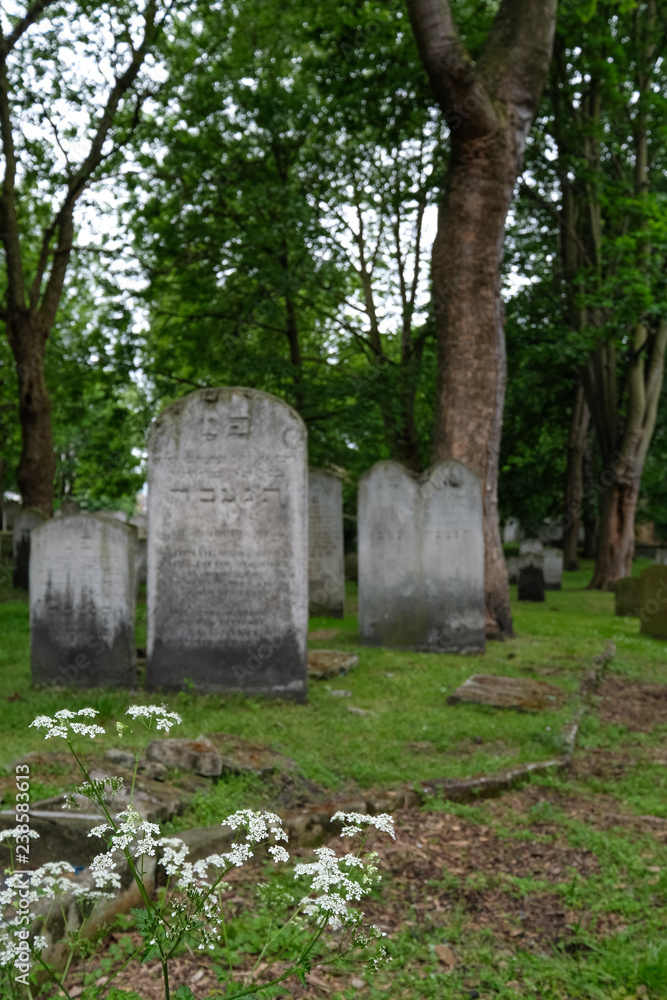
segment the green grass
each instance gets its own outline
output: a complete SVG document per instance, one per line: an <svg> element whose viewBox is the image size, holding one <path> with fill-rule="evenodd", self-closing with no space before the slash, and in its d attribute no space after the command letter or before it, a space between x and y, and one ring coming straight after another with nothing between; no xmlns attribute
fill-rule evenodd
<svg viewBox="0 0 667 1000"><path fill-rule="evenodd" d="M544 604L513 603L517 638L503 643L488 643L486 655L462 656L404 652L360 646L356 614L340 620L311 618L310 629L337 628L336 638L309 644L314 648L332 647L359 653L360 665L345 677L310 683L308 705L239 697L199 696L184 692L159 697L183 716L182 735L224 731L262 742L294 759L305 776L333 792L354 784L366 787L447 776L459 777L502 768L523 761L545 759L561 751L560 728L572 715L574 699L561 711L535 714L503 711L477 706L448 706L446 697L470 674L478 671L549 680L574 696L583 672L611 637L619 648L613 668L630 677L659 677L664 668L664 645L638 635L638 623L613 618L613 595L582 590L591 568L565 576L565 590L548 593ZM104 724L121 718L129 702L155 700L150 696L109 689L57 692L33 689L30 685L28 607L22 594L0 604L0 761L7 763L20 754L44 745L38 733L27 728L37 713L49 714L65 705L74 708L92 705L100 710ZM141 598L138 607L138 646L144 643L145 603ZM351 697L334 698L332 690L351 690ZM348 712L349 705L368 711L366 717ZM349 603L354 604L354 588L350 586Z"/></svg>
<svg viewBox="0 0 667 1000"><path fill-rule="evenodd" d="M310 629L339 629L337 637L309 645L357 652L361 663L349 675L327 682L311 682L307 705L181 693L159 697L183 715L183 736L222 730L262 742L294 759L305 776L332 792L492 771L520 761L546 759L561 750L559 728L573 713L579 681L610 640L618 647L611 669L627 678L667 682L667 644L639 635L639 622L613 618L613 595L584 590L593 568L586 563L579 572L566 574L563 591L547 593L544 604L519 604L512 587L516 639L488 645L484 656L455 657L366 648L360 645L356 615L351 612L344 620L312 619ZM548 890L574 915L569 945L530 950L500 939L493 927L479 927L460 901L445 912L414 911L414 925L399 929L386 940L394 961L361 991L342 985L332 1000L360 995L365 1000L459 1000L476 992L485 1000L614 1000L667 998L667 946L664 935L667 888L667 850L657 835L639 834L620 824L597 829L569 810L570 800L592 802L603 794L608 810L667 818L667 768L650 756L664 742L665 726L646 734L603 723L594 711L583 720L577 754L620 755L631 762L617 772L591 770L533 780L541 796L529 808L513 812L500 801L460 805L434 800L427 806L488 828L523 851L527 840L551 843L557 839L595 856L598 870L586 880L573 873L558 884L488 872L461 878L443 869L441 882L454 894L494 888L525 900ZM30 687L28 613L25 596L11 591L0 579L0 760L6 763L27 750L52 748L28 725L36 714L93 704L107 724L121 718L128 703L153 698L111 690L51 692ZM446 703L448 694L471 673L480 671L547 680L562 687L573 699L561 712L526 714ZM278 785L238 775L212 786L173 827L215 823L237 806L270 804ZM446 972L435 951L438 944L452 945L459 959L455 968ZM40 775L40 794L52 794L58 786L58 766ZM139 596L137 646L145 645L145 601ZM333 698L331 689L350 689L350 698ZM367 710L365 717L347 712L348 704ZM356 593L350 586L347 605L354 609ZM635 574L649 561L636 560ZM415 901L425 888L414 884Z"/></svg>

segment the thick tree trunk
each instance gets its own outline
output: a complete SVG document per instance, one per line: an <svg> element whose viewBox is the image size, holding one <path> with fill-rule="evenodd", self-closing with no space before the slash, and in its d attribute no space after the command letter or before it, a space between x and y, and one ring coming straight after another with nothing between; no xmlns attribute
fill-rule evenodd
<svg viewBox="0 0 667 1000"><path fill-rule="evenodd" d="M602 498L600 518L600 526L594 575L588 588L611 591L618 580L631 575L634 552L634 537L635 515L641 477L640 473L617 480L605 493Z"/></svg>
<svg viewBox="0 0 667 1000"><path fill-rule="evenodd" d="M26 312L8 323L9 340L16 361L18 381L19 415L22 434L22 447L17 472L18 485L24 505L39 508L49 515L53 513L53 496L56 461L54 450L51 417L51 404L46 385L44 369L44 352L46 340L36 320Z"/></svg>
<svg viewBox="0 0 667 1000"><path fill-rule="evenodd" d="M517 156L512 133L499 130L486 136L462 140L453 133L448 176L433 252L433 289L439 357L439 383L434 445L434 460L455 458L476 471L480 478L483 499L485 554L485 583L487 634L491 639L513 635L508 579L502 548L497 504L497 479L506 376L506 359L502 301L500 294L501 267L506 217L512 198Z"/></svg>
<svg viewBox="0 0 667 1000"><path fill-rule="evenodd" d="M590 414L584 396L583 387L580 381L577 386L572 414L568 445L565 492L565 515L566 519L563 538L563 552L564 570L571 571L578 569L578 538L581 525L583 490L583 465L587 442L588 429L590 422Z"/></svg>
<svg viewBox="0 0 667 1000"><path fill-rule="evenodd" d="M497 483L501 427L506 377L506 360L500 280L506 217L512 201L514 186L522 168L525 145L548 69L552 50L556 11L556 0L501 0L479 58L473 61L457 29L448 0L407 0L411 23L433 94L452 133L447 177L433 253L433 292L439 355L439 384L434 445L435 459L458 458L480 475L484 511L486 632L491 639L513 635L508 580L502 549L497 504Z"/></svg>

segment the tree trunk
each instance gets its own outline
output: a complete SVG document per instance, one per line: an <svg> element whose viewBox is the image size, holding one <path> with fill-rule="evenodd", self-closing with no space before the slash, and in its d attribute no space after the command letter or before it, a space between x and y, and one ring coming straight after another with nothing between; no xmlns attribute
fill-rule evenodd
<svg viewBox="0 0 667 1000"><path fill-rule="evenodd" d="M17 472L18 485L24 505L39 508L49 515L53 512L53 485L56 466L51 419L51 405L46 385L44 369L44 353L46 340L37 320L26 311L23 314L10 320L7 326L8 338L16 360L18 382L19 416L22 434L22 447Z"/></svg>
<svg viewBox="0 0 667 1000"><path fill-rule="evenodd" d="M513 635L508 579L502 548L497 503L497 482L502 419L506 380L506 360L500 280L506 216L511 203L515 175L516 153L509 135L497 132L484 138L462 141L453 133L448 176L433 252L433 284L439 357L439 382L434 444L434 460L456 458L479 474L482 491L484 519L486 616L488 637L495 638Z"/></svg>
<svg viewBox="0 0 667 1000"><path fill-rule="evenodd" d="M580 381L577 386L572 414L568 445L565 492L565 514L566 520L563 539L563 551L564 571L578 570L578 538L581 524L583 493L583 465L586 448L590 415L584 396L583 387Z"/></svg>
<svg viewBox="0 0 667 1000"><path fill-rule="evenodd" d="M432 90L451 132L450 158L433 253L433 291L439 358L439 383L434 442L434 459L458 458L480 476L484 516L486 631L489 639L513 635L508 578L502 551L497 499L499 451L506 378L506 360L500 278L507 213L512 202L514 186L522 168L525 145L548 70L553 45L556 11L556 0L501 0L480 56L473 62L457 29L448 0L407 0L411 23Z"/></svg>
<svg viewBox="0 0 667 1000"><path fill-rule="evenodd" d="M641 478L641 471L621 476L603 495L600 514L600 527L598 540L594 576L588 588L611 592L619 579L631 576L634 553L634 533L635 515Z"/></svg>
<svg viewBox="0 0 667 1000"><path fill-rule="evenodd" d="M652 335L645 323L638 323L635 329L627 376L627 402L621 435L618 400L617 377L611 345L603 344L588 362L583 374L583 383L596 427L596 434L601 447L604 467L600 477L600 485L603 490L595 570L589 588L609 591L620 578L630 575L634 550L634 520L644 464L655 426L658 405L663 382L665 349L667 345L667 319L661 319Z"/></svg>

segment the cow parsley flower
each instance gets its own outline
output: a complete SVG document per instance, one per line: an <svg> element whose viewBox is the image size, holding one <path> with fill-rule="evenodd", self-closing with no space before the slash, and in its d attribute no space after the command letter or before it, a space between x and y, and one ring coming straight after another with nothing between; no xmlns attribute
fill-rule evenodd
<svg viewBox="0 0 667 1000"><path fill-rule="evenodd" d="M87 707L75 712L68 709L59 710L53 717L42 715L34 719L30 726L38 728L45 728L49 731L45 735L45 739L56 737L68 739L74 736L87 736L93 738L98 735L106 735L105 729L97 724L86 725L80 722L69 721L78 717L93 718L100 713L95 708Z"/></svg>
<svg viewBox="0 0 667 1000"><path fill-rule="evenodd" d="M168 711L165 705L158 706L154 705L145 706L139 705L134 705L129 707L126 713L134 720L139 719L143 720L147 728L153 728L153 722L156 729L161 730L169 731L173 726L182 722L182 718L175 712Z"/></svg>
<svg viewBox="0 0 667 1000"><path fill-rule="evenodd" d="M353 836L360 833L363 826L370 826L375 828L379 831L389 834L395 840L394 822L393 818L390 814L367 815L353 812L349 813L338 811L332 816L332 821L338 821L349 824L343 827L341 836Z"/></svg>
<svg viewBox="0 0 667 1000"><path fill-rule="evenodd" d="M246 841L254 845L270 839L272 834L275 840L287 841L288 837L283 828L281 818L274 813L265 811L255 811L246 809L238 811L225 819L223 825L228 825L233 830L243 829L247 831Z"/></svg>

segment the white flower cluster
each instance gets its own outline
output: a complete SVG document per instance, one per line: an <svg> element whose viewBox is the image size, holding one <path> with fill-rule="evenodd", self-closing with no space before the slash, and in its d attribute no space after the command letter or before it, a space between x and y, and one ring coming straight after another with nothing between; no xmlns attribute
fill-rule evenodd
<svg viewBox="0 0 667 1000"><path fill-rule="evenodd" d="M147 728L152 728L153 722L156 729L161 730L169 731L173 726L182 722L182 718L175 712L168 711L165 705L158 706L154 705L142 706L144 705L133 705L128 708L126 714L131 716L135 720L138 718L144 720Z"/></svg>
<svg viewBox="0 0 667 1000"><path fill-rule="evenodd" d="M358 881L352 878L346 869L359 868L364 869L364 863L353 854L340 858L330 848L323 847L315 849L318 860L312 863L302 863L295 866L294 877L311 876L310 893L317 892L322 894L313 898L309 894L301 900L302 911L309 916L319 917L323 912L329 914L328 922L336 929L347 923L356 923L362 918L360 913L348 910L348 903L359 901L365 893L363 885Z"/></svg>
<svg viewBox="0 0 667 1000"><path fill-rule="evenodd" d="M283 828L281 818L274 813L265 811L241 810L228 817L223 824L229 826L233 830L243 829L247 831L246 841L250 844L257 844L269 840L272 834L276 840L288 841L288 837Z"/></svg>
<svg viewBox="0 0 667 1000"><path fill-rule="evenodd" d="M23 828L18 827L14 828L8 829L0 832L0 844L6 840L16 840L20 837L22 839L26 837L33 838L38 838L39 834L34 830L30 828Z"/></svg>
<svg viewBox="0 0 667 1000"><path fill-rule="evenodd" d="M85 724L71 720L80 717L86 717L93 718L99 714L98 710L88 707L75 712L68 709L63 709L55 713L54 717L43 715L35 718L29 726L39 728L45 728L49 731L45 735L45 740L54 737L59 737L70 740L73 736L85 736L93 738L98 735L106 735L105 729L97 724Z"/></svg>
<svg viewBox="0 0 667 1000"><path fill-rule="evenodd" d="M371 826L380 831L388 834L395 840L394 820L392 816L388 814L368 815L353 812L349 813L338 811L332 816L332 821L338 821L349 824L343 828L341 836L353 836L362 832L361 828L364 826Z"/></svg>

